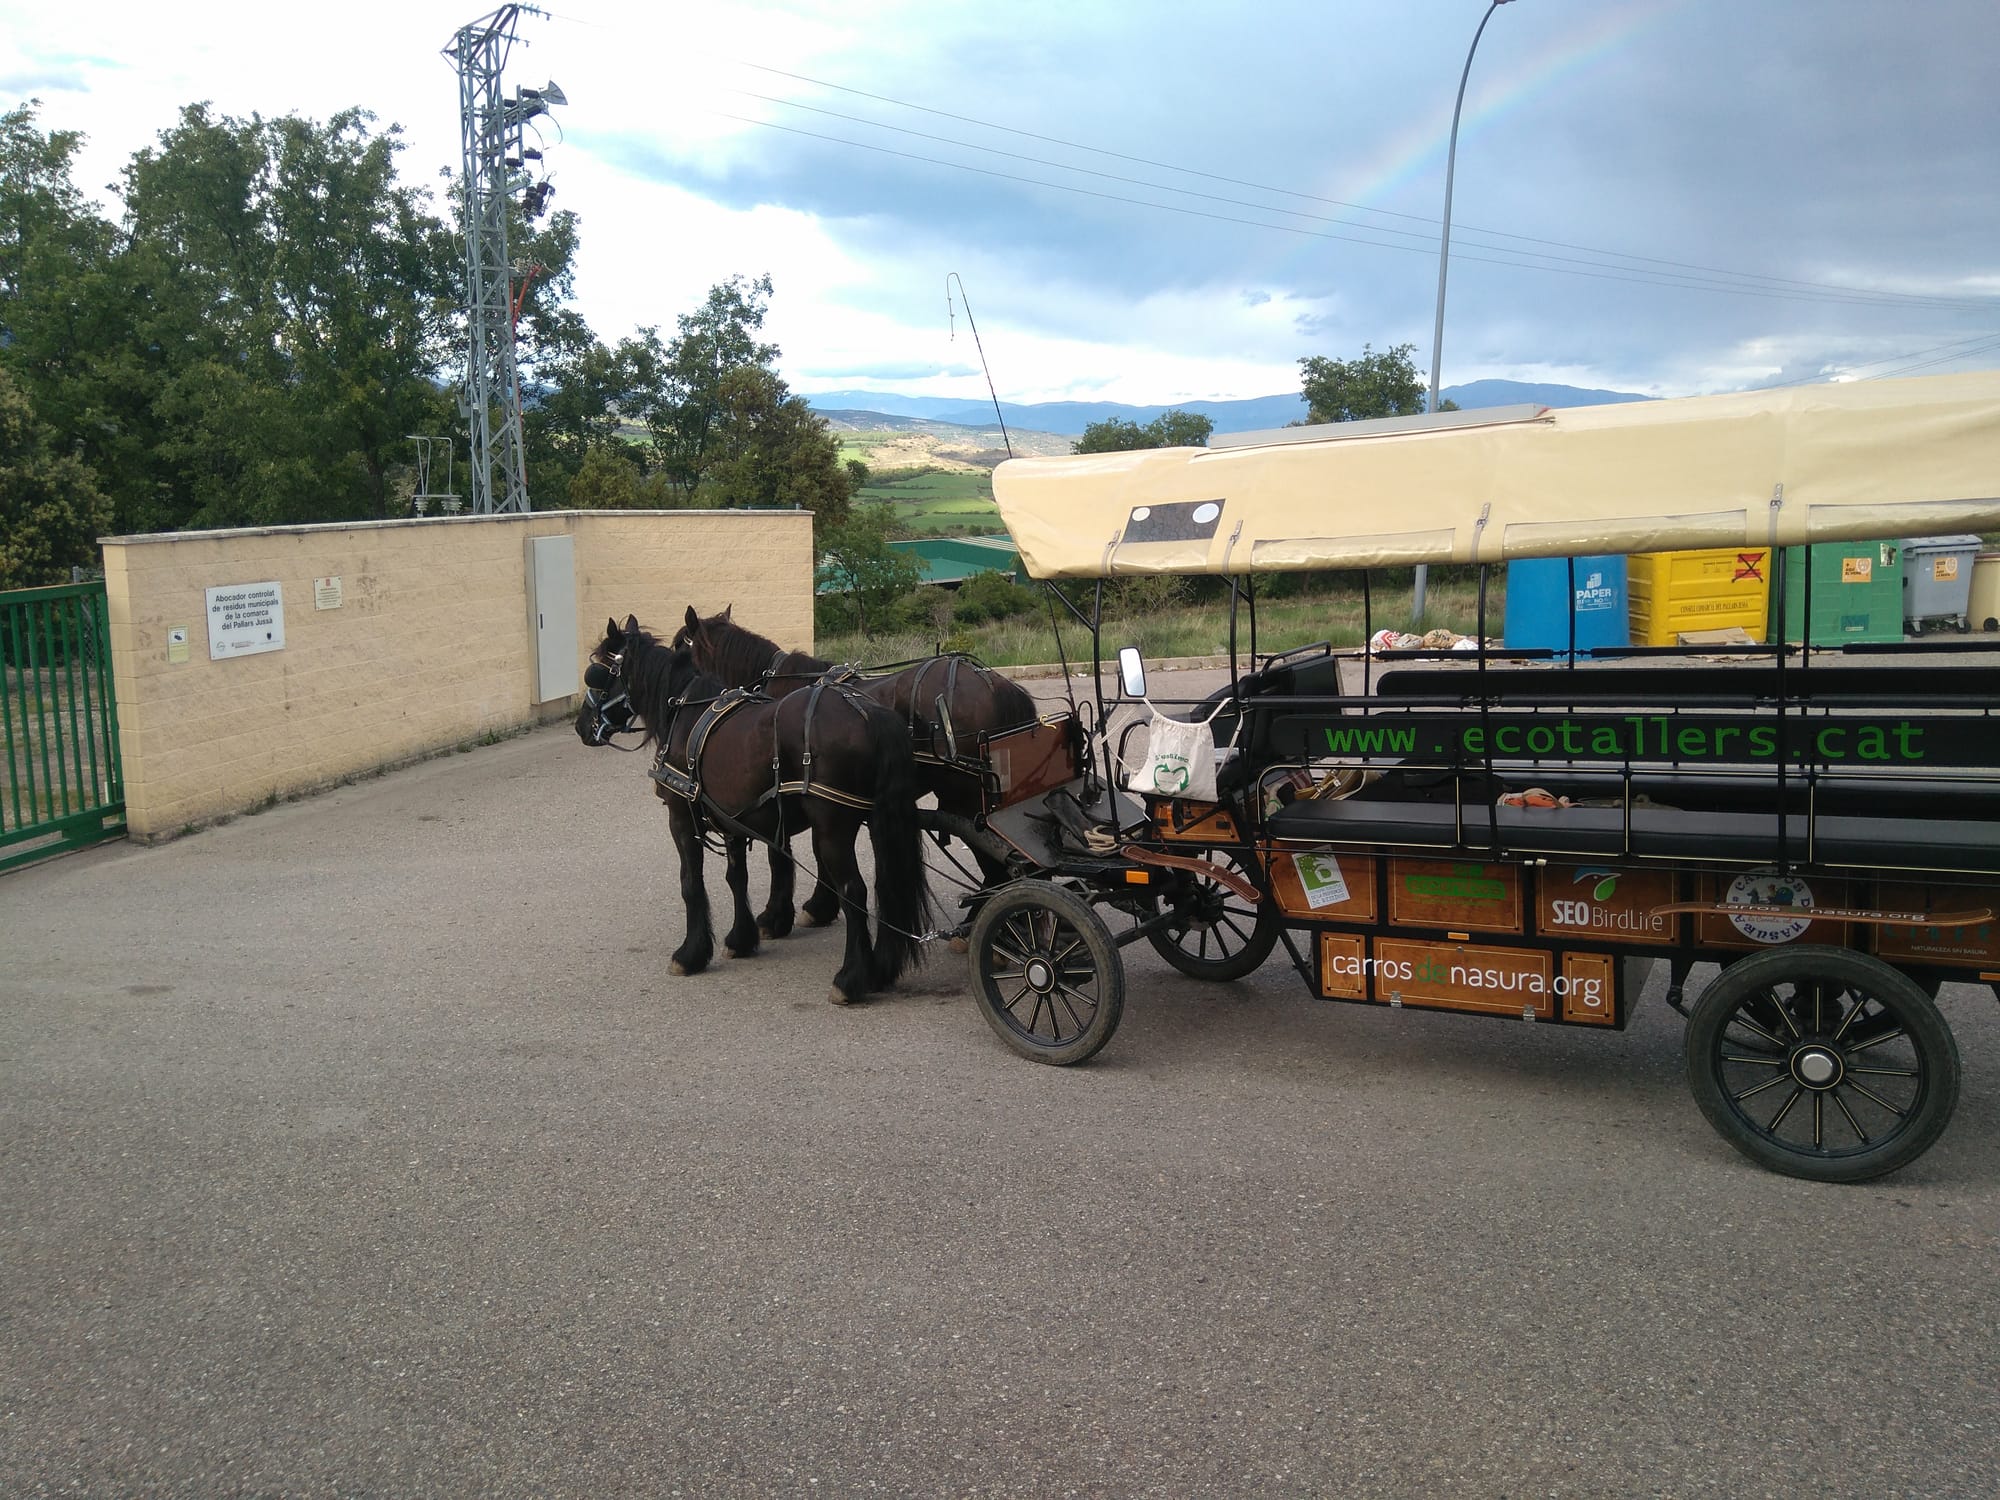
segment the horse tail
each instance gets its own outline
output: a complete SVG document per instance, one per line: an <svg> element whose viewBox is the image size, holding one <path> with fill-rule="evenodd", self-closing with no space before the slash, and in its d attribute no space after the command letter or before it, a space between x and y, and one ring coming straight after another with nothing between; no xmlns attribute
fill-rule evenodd
<svg viewBox="0 0 2000 1500"><path fill-rule="evenodd" d="M870 703L868 717L872 729L878 768L873 806L868 817L873 848L877 922L874 947L874 981L879 985L890 985L908 969L922 964L925 951L921 936L933 926L934 913L916 808L919 789L910 733L897 714Z"/></svg>

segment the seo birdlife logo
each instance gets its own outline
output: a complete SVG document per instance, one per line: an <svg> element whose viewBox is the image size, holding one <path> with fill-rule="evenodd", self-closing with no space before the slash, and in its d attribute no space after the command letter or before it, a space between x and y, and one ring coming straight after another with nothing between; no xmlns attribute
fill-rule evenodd
<svg viewBox="0 0 2000 1500"><path fill-rule="evenodd" d="M1616 900L1623 872L1603 867L1581 867L1572 872L1571 887L1573 894L1549 900L1549 915L1556 926L1575 931L1612 934L1620 933L1658 935L1666 930L1666 921L1640 906Z"/></svg>

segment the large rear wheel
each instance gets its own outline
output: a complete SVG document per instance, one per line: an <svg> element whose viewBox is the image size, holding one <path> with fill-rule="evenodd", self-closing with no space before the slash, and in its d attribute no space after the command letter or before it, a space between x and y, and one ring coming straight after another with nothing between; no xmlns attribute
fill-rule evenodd
<svg viewBox="0 0 2000 1500"><path fill-rule="evenodd" d="M1005 885L983 902L971 927L970 950L975 998L988 1024L1013 1050L1033 1060L1062 1066L1082 1062L1100 1050L1114 1033L1122 1013L1124 978L1121 958L1105 925L1088 903L1072 892L1038 878Z"/></svg>
<svg viewBox="0 0 2000 1500"><path fill-rule="evenodd" d="M1702 1113L1734 1147L1772 1171L1822 1181L1854 1183L1894 1171L1920 1156L1942 1134L1956 1104L1961 1075L1957 1049L1943 1016L1921 986L1881 960L1837 948L1810 946L1761 952L1727 966L1693 1005L1685 1041L1689 1084Z"/></svg>
<svg viewBox="0 0 2000 1500"><path fill-rule="evenodd" d="M1258 969L1277 944L1282 924L1279 913L1267 902L1248 902L1212 879L1190 874L1192 890L1182 895L1174 922L1147 935L1152 946L1175 970L1198 980L1219 982L1240 979ZM1231 853L1208 851L1200 858L1256 882L1239 857Z"/></svg>

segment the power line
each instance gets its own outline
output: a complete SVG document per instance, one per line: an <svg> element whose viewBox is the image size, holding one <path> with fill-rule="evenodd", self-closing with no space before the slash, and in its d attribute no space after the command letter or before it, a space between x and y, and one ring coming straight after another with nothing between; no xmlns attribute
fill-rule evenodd
<svg viewBox="0 0 2000 1500"><path fill-rule="evenodd" d="M1861 288L1721 268L1467 225L1459 233L1486 235L1604 258L1596 261L1472 241L1472 246L1517 258L1503 260L1455 253L1453 259L1661 287L1723 292L1769 299L1960 312L1988 312L1996 299L1955 299ZM716 110L720 117L854 148L1075 194L1214 220L1390 249L1433 254L1437 236L1241 200L1124 176L923 132L748 90L730 90L759 100L956 147L1163 192L1423 242L1405 245L1132 198L912 153ZM704 52L714 60L882 104L1090 154L1237 187L1430 226L1439 220L1212 172L1007 125L719 53ZM594 27L602 24L553 13L550 18Z"/></svg>
<svg viewBox="0 0 2000 1500"><path fill-rule="evenodd" d="M708 54L720 61L901 108L1093 154L1230 185L1428 225L1438 225L1441 221L1424 216L1374 208L1322 195L1242 179L1142 157L935 108L790 71L718 54ZM1899 303L1963 310L1980 308L1990 304L1929 297L1923 294L1883 292L1873 293L1857 288L1702 265L1536 237L1473 225L1462 225L1459 232L1484 234L1593 255L1640 262L1708 276L1723 276L1822 292L1879 298L1884 305ZM992 148L953 140L952 144L1002 155L1015 155ZM790 100L771 100L828 115L834 113ZM839 114L838 117L897 131L902 128ZM1359 225L1382 233L1408 233L1383 226ZM1044 162L1068 170L1088 173L1091 169ZM1294 211L1256 204L1273 212L1290 213ZM1158 184L1147 184L1175 192L1191 192ZM1504 251L1506 247L1485 246Z"/></svg>
<svg viewBox="0 0 2000 1500"><path fill-rule="evenodd" d="M731 93L777 105L911 137L1119 183L1201 199L1260 212L1279 214L1419 241L1418 247L1383 245L1387 248L1417 248L1431 254L1437 242L1437 235L1358 223L1352 220L1244 200L1088 168L898 126L750 90L730 89ZM1736 284L1678 272L1649 272L1640 267L1613 265L1536 251L1517 251L1504 246L1481 245L1474 240L1473 247L1491 249L1510 256L1532 256L1554 264L1539 266L1531 260L1496 262L1556 270L1565 265L1592 267L1600 271L1631 271L1647 279L1646 284L1707 289L1749 291L1806 300L1808 294L1784 292L1778 288L1741 287ZM1896 293L1880 293L1854 289L1832 288L1812 296L1814 300L1871 306L1919 305L1940 310L1977 311L1978 304ZM865 148L865 144L822 134L816 138ZM1036 179L1016 179L1046 186L1063 186ZM790 129L764 120L756 122L780 129ZM731 120L746 118L718 111ZM944 162L940 164L962 167L968 164ZM1173 205L1151 204L1155 207L1172 209Z"/></svg>
<svg viewBox="0 0 2000 1500"><path fill-rule="evenodd" d="M1878 365L1900 364L1913 360L1923 360L1923 365L1906 365L1904 370L1891 371L1876 375L1854 377L1858 379L1876 379L1937 363L1948 362L1984 351L1966 347L1972 345L1986 346L1990 342L2000 342L2000 334L1989 330L1967 338L1907 353L1843 367L1845 373L1873 368ZM1779 383L1770 388L1777 389L1820 382L1827 378L1822 371ZM1924 359L1924 356L1943 354L1941 359ZM1944 351L1961 351L1957 353L1944 353Z"/></svg>
<svg viewBox="0 0 2000 1500"><path fill-rule="evenodd" d="M1870 379L1891 378L1986 353L2000 348L2000 334L1984 335L1984 342L1974 343L1974 347L1962 348L1955 346L1937 346L1942 349L1958 348L1958 352L1945 354L1866 377Z"/></svg>
<svg viewBox="0 0 2000 1500"><path fill-rule="evenodd" d="M1252 219L1065 184L835 136L716 109L717 116L758 127L894 157L1108 201L1222 222L1411 253L1430 254L1424 246L1399 244L1292 225ZM1581 266L1543 265L1530 260L1454 254L1454 260L1651 286L1715 292L1773 300L1888 306L1906 305L1872 301L1864 297L1834 297L1686 278L1672 279L1665 273L1646 273L1634 268L1619 268L1636 274L1619 274L1615 269L1587 270ZM1350 226L1380 233L1375 226ZM1983 310L1969 306L1952 310Z"/></svg>

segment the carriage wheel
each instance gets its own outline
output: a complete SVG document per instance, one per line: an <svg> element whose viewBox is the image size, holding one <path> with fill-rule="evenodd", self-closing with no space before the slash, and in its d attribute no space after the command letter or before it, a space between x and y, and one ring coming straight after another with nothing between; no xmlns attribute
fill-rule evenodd
<svg viewBox="0 0 2000 1500"><path fill-rule="evenodd" d="M1104 924L1087 902L1070 891L1041 880L1022 880L1001 888L982 905L971 930L970 945L975 998L989 1025L1013 1050L1033 1060L1060 1065L1083 1062L1108 1042L1120 1021L1124 992L1123 963Z"/></svg>
<svg viewBox="0 0 2000 1500"><path fill-rule="evenodd" d="M1915 982L1878 959L1841 949L1811 946L1767 951L1729 965L1693 1005L1685 1043L1689 1085L1703 1113L1723 1137L1750 1158L1775 1172L1822 1181L1857 1182L1901 1168L1924 1152L1944 1130L1958 1098L1960 1069L1956 1045L1938 1008Z"/></svg>
<svg viewBox="0 0 2000 1500"><path fill-rule="evenodd" d="M1173 968L1194 979L1219 982L1242 978L1258 969L1277 943L1282 923L1278 912L1267 903L1249 904L1214 881L1192 875L1193 890L1181 899L1181 920L1148 934L1151 945ZM1234 853L1208 852L1200 857L1254 880L1253 872Z"/></svg>

